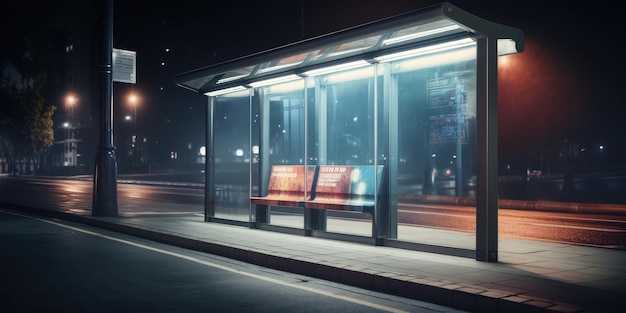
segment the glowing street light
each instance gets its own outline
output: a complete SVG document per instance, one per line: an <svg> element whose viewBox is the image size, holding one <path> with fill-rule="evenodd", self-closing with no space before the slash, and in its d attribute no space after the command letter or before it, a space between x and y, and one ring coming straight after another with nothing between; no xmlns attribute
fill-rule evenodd
<svg viewBox="0 0 626 313"><path fill-rule="evenodd" d="M135 93L131 93L127 98L128 102L133 108L134 116L133 114L134 126L134 134L136 137L137 127L137 107L140 100L139 96Z"/></svg>
<svg viewBox="0 0 626 313"><path fill-rule="evenodd" d="M67 106L72 107L78 100L76 96L72 94L68 94L65 99L66 100L65 102Z"/></svg>
<svg viewBox="0 0 626 313"><path fill-rule="evenodd" d="M78 98L73 94L69 94L64 98L66 113L66 119L69 123L70 117L71 119L70 113L72 113L71 111L78 101Z"/></svg>
<svg viewBox="0 0 626 313"><path fill-rule="evenodd" d="M63 161L64 166L74 166L77 164L76 155L76 148L73 142L73 133L71 130L73 124L72 123L73 108L77 105L78 99L76 95L70 93L66 95L64 99L65 109L65 114L66 120L63 124L63 126L66 130L66 137L64 143L64 150L63 154L64 162Z"/></svg>
<svg viewBox="0 0 626 313"><path fill-rule="evenodd" d="M136 164L138 151L138 146L137 123L137 107L141 99L134 91L127 96L127 101L129 105L133 107L133 118L132 116L133 124L133 134L131 138L132 156L132 166L134 170ZM127 121L131 119L131 117L127 115L125 118Z"/></svg>

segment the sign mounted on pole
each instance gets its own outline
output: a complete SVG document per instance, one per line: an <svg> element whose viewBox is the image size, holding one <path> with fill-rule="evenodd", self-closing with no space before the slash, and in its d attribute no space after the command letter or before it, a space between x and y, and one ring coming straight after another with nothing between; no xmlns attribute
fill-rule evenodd
<svg viewBox="0 0 626 313"><path fill-rule="evenodd" d="M118 49L112 48L112 79L114 82L118 82L134 84L136 83L136 51Z"/></svg>

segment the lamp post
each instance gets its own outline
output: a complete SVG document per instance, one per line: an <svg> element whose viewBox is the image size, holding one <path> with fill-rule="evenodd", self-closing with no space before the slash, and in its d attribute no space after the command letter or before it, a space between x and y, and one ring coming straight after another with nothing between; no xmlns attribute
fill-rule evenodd
<svg viewBox="0 0 626 313"><path fill-rule="evenodd" d="M113 91L112 68L113 34L113 0L107 0L102 3L104 6L102 11L104 23L103 28L103 43L102 60L99 71L102 79L102 87L101 94L102 98L100 108L100 135L95 164L92 214L94 216L118 216L117 189L117 163L115 149L113 142L113 116L112 95Z"/></svg>

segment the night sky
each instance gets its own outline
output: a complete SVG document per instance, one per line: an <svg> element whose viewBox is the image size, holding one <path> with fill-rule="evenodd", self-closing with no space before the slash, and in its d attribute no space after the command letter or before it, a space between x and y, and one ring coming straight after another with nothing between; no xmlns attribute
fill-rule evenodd
<svg viewBox="0 0 626 313"><path fill-rule="evenodd" d="M499 113L501 162L516 158L536 158L538 153L556 149L566 140L591 147L602 144L615 156L626 153L625 142L622 137L626 129L621 117L626 112L620 77L626 64L619 48L621 39L626 38L623 13L626 5L617 1L606 1L597 3L566 1L478 1L458 0L451 3L471 13L489 20L521 29L525 35L526 49L523 53L509 57L500 68ZM160 1L115 1L114 47L137 51L138 84L115 87L121 93L131 88L142 94L144 105L141 109L143 123L157 127L164 121L175 124L181 134L197 134L195 141L202 141L202 130L194 123L204 123L204 97L174 85L173 77L180 73L353 26L428 6L439 1L393 0L374 1L342 0L243 1L239 0L204 2L184 0ZM41 9L30 13L42 17L37 20L43 24L47 23L46 12L55 9L48 1L15 1L23 6ZM92 12L98 6L91 5ZM32 2L42 5L23 4Z"/></svg>

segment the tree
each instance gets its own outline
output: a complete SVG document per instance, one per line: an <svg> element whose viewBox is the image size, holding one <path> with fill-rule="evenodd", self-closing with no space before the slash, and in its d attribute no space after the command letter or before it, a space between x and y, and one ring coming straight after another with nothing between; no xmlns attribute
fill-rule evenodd
<svg viewBox="0 0 626 313"><path fill-rule="evenodd" d="M37 164L41 165L42 156L50 149L54 142L53 120L52 118L56 108L53 104L48 106L44 105L44 100L41 94L41 89L45 83L45 78L39 78L35 80L35 89L28 91L27 105L30 104L26 117L26 130L28 138L29 146L24 149L26 155L34 156L37 160Z"/></svg>
<svg viewBox="0 0 626 313"><path fill-rule="evenodd" d="M49 69L59 65L54 58L54 37L44 23L28 23L38 18L34 16L29 19L16 13L12 18L2 19L2 38L8 43L0 48L0 159L8 162L10 171L15 175L18 170L15 162L30 162L34 161L49 149L54 142L53 123L52 117L56 107L52 105L46 105L42 95L42 91L47 82ZM9 25L13 27L3 27Z"/></svg>
<svg viewBox="0 0 626 313"><path fill-rule="evenodd" d="M53 122L52 117L56 109L54 105L46 107L40 92L45 84L45 74L39 74L31 83L20 89L14 88L2 88L0 92L2 105L0 107L0 154L9 161L10 168L14 176L17 170L16 161L24 161L29 162L40 159L43 153L47 152L54 142Z"/></svg>

